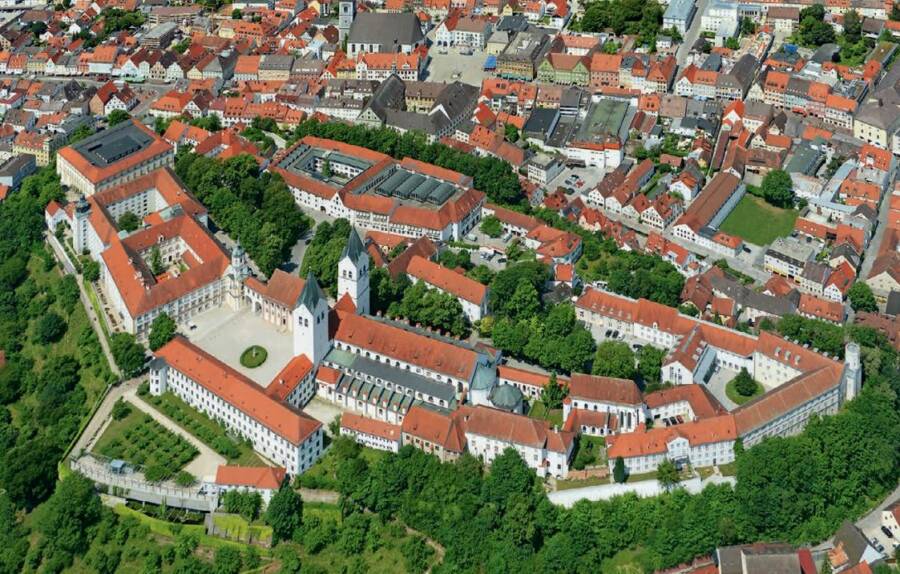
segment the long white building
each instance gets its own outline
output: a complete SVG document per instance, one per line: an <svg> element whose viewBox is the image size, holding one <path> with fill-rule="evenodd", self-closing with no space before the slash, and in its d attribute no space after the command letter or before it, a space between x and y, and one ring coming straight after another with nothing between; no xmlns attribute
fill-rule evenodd
<svg viewBox="0 0 900 574"><path fill-rule="evenodd" d="M231 431L249 440L257 452L276 464L285 468L289 474L296 475L308 469L323 453L323 431L321 423L292 408L262 389L259 385L180 336L176 336L173 340L157 351L150 367L149 381L151 394L157 396L169 391L176 395L192 407L223 424ZM299 377L306 380L300 384L312 385L306 375Z"/></svg>

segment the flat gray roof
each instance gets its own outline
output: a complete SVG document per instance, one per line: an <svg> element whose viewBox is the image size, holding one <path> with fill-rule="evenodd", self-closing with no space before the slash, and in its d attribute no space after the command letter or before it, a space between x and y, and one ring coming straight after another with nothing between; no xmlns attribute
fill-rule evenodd
<svg viewBox="0 0 900 574"><path fill-rule="evenodd" d="M154 141L152 137L140 129L130 121L126 121L91 136L71 146L95 167L106 167L149 146Z"/></svg>

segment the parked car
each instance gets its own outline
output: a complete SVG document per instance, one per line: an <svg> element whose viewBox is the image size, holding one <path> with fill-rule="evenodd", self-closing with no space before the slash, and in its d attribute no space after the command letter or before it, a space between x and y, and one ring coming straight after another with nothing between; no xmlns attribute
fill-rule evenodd
<svg viewBox="0 0 900 574"><path fill-rule="evenodd" d="M885 526L882 525L881 527L882 533L883 531L885 535L890 538L893 538L893 534L890 529Z"/></svg>

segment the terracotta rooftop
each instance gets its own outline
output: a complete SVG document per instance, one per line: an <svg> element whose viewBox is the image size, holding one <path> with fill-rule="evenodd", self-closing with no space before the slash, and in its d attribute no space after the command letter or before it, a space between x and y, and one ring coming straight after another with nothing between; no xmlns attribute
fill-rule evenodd
<svg viewBox="0 0 900 574"><path fill-rule="evenodd" d="M155 356L164 360L168 365L202 386L238 410L244 413L294 445L300 445L315 432L321 428L321 423L289 407L269 396L255 383L240 373L188 341L181 336L177 336L156 352Z"/></svg>

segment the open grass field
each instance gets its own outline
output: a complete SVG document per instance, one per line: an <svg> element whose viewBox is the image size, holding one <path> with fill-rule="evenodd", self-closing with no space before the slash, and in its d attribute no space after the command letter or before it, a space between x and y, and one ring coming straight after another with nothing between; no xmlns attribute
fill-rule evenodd
<svg viewBox="0 0 900 574"><path fill-rule="evenodd" d="M259 466L265 464L254 451L249 443L236 440L228 435L224 427L204 414L191 407L171 392L167 392L160 396L143 395L142 398L199 440L226 458L230 464L246 466Z"/></svg>
<svg viewBox="0 0 900 574"><path fill-rule="evenodd" d="M792 209L783 209L770 205L760 198L746 194L720 226L721 231L740 237L750 243L757 245L768 245L777 238L789 235L793 228L798 212Z"/></svg>
<svg viewBox="0 0 900 574"><path fill-rule="evenodd" d="M133 464L143 466L148 479L167 479L185 466L199 454L196 448L182 438L167 430L148 415L131 407L131 412L121 420L113 420L98 441L94 449L95 453L113 459L121 459Z"/></svg>
<svg viewBox="0 0 900 574"><path fill-rule="evenodd" d="M644 574L646 571L640 563L641 557L641 550L625 550L617 553L617 554L603 562L601 568L601 574Z"/></svg>
<svg viewBox="0 0 900 574"><path fill-rule="evenodd" d="M548 421L552 424L562 426L562 409L553 409L548 411L543 403L539 400L535 400L532 405L528 413L529 417Z"/></svg>

